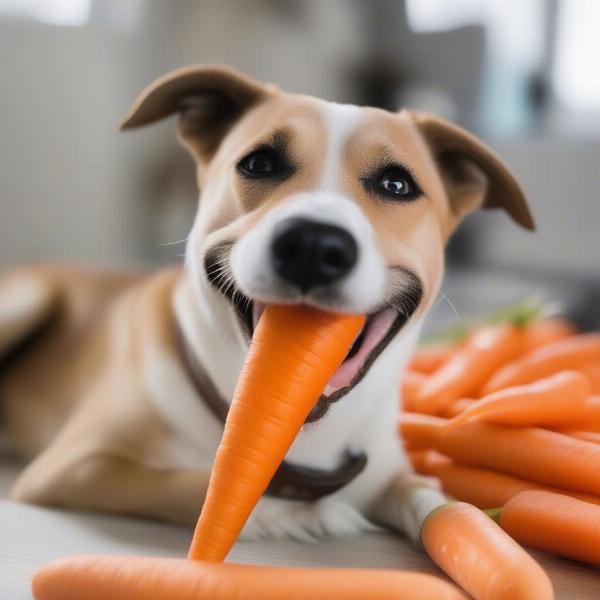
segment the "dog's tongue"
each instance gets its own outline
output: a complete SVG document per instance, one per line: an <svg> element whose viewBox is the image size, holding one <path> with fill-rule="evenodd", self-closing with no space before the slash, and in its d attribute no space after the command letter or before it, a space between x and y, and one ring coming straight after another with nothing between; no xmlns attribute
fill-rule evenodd
<svg viewBox="0 0 600 600"><path fill-rule="evenodd" d="M342 364L335 372L329 381L325 393L328 395L339 389L349 385L357 374L359 370L371 353L381 341L389 330L396 316L394 309L387 309L377 314L365 324L366 334L364 339L357 353L353 356L345 360Z"/></svg>
<svg viewBox="0 0 600 600"><path fill-rule="evenodd" d="M323 392L328 395L351 384L352 381L368 357L384 337L392 325L396 315L394 309L387 309L377 314L365 324L366 333L358 351L354 356L346 359L334 373ZM253 326L256 327L266 305L258 302L253 302Z"/></svg>

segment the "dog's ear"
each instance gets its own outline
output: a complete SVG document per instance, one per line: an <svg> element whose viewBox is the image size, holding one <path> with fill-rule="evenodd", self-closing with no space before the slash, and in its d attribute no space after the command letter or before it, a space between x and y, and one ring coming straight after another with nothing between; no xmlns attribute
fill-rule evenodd
<svg viewBox="0 0 600 600"><path fill-rule="evenodd" d="M426 140L439 166L454 214L460 218L472 210L481 207L488 209L504 209L516 223L532 231L536 227L522 189L509 170L493 151L480 140L462 128L429 114L411 111L411 116Z"/></svg>
<svg viewBox="0 0 600 600"><path fill-rule="evenodd" d="M149 124L175 113L180 114L178 133L182 143L200 160L205 161L209 160L228 130L243 113L273 92L273 88L265 86L235 70L224 66L207 66L197 65L178 69L158 79L142 91L119 126L121 130L139 127Z"/></svg>

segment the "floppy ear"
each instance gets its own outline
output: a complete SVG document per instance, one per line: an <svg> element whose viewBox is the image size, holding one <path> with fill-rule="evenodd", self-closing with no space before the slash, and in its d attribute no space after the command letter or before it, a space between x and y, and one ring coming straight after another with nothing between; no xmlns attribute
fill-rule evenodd
<svg viewBox="0 0 600 600"><path fill-rule="evenodd" d="M124 130L147 125L175 113L180 115L178 132L182 143L199 159L205 161L209 160L228 130L243 113L271 93L271 89L233 69L221 66L212 66L193 65L175 70L152 83L139 95L129 112L120 124L120 129Z"/></svg>
<svg viewBox="0 0 600 600"><path fill-rule="evenodd" d="M460 218L472 210L481 207L488 209L504 209L514 221L525 228L533 230L535 225L522 189L509 170L494 152L480 140L462 128L427 113L411 112L411 116L425 138L440 168L453 212Z"/></svg>

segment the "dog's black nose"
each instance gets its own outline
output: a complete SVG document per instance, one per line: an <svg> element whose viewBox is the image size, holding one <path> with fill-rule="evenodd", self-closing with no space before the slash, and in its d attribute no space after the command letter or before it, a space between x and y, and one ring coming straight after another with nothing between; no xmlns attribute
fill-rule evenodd
<svg viewBox="0 0 600 600"><path fill-rule="evenodd" d="M282 279L296 286L304 293L317 286L329 284L348 274L356 263L358 255L358 248L354 237L347 231L337 226L300 218L289 218L276 225L272 246L272 257L275 270Z"/></svg>

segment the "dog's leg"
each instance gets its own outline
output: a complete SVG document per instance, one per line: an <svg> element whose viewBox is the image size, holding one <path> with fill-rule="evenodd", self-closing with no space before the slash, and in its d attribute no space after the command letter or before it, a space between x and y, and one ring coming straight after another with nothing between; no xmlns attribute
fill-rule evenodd
<svg viewBox="0 0 600 600"><path fill-rule="evenodd" d="M180 469L154 468L137 459L145 444L152 444L153 423L148 415L139 409L144 406L133 392L127 395L125 390L111 398L101 384L95 387L95 396L90 397L72 417L51 444L29 464L14 484L10 494L13 499L32 503L145 516L185 524L194 524L204 500L210 474L209 470L192 468ZM123 397L127 398L131 421L136 423L135 427L123 431L114 423Z"/></svg>
<svg viewBox="0 0 600 600"><path fill-rule="evenodd" d="M23 268L4 275L0 280L0 357L42 323L56 304L58 298L57 287L49 275L40 269L32 268Z"/></svg>
<svg viewBox="0 0 600 600"><path fill-rule="evenodd" d="M392 528L406 534L416 547L421 547L420 532L424 521L430 512L448 501L444 494L440 490L436 479L420 476L410 472L397 475L381 496L375 502L369 515L375 522Z"/></svg>
<svg viewBox="0 0 600 600"><path fill-rule="evenodd" d="M99 452L76 458L72 456L58 464L50 447L28 466L15 483L10 493L11 499L30 503L143 516L183 524L194 524L204 500L210 472L201 470L163 470L147 467L128 458Z"/></svg>

